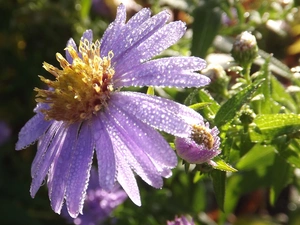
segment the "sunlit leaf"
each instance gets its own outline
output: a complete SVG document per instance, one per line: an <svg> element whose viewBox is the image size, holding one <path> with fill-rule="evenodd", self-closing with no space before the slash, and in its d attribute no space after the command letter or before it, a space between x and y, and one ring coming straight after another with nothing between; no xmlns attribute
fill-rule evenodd
<svg viewBox="0 0 300 225"><path fill-rule="evenodd" d="M228 164L223 160L219 157L218 156L214 158L213 161L218 165L214 166L212 166L216 169L224 171L233 172L237 172L237 170L230 165Z"/></svg>
<svg viewBox="0 0 300 225"><path fill-rule="evenodd" d="M211 104L212 103L204 102L202 103L197 103L189 106L190 108L196 111L200 111L198 110L202 109L207 106Z"/></svg>
<svg viewBox="0 0 300 225"><path fill-rule="evenodd" d="M251 140L256 141L260 141L266 139L272 139L285 134L290 135L293 133L299 132L300 128L300 115L294 114L260 114L262 115L258 115L254 120L254 124L255 123L258 129L257 129L253 132L250 134Z"/></svg>

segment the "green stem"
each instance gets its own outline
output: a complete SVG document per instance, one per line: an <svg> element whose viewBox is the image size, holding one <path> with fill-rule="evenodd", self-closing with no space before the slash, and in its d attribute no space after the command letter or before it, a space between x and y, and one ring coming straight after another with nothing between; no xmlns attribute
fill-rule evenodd
<svg viewBox="0 0 300 225"><path fill-rule="evenodd" d="M244 65L243 68L245 72L244 73L244 77L247 82L247 84L251 84L252 83L250 75L250 71L252 63L248 63Z"/></svg>

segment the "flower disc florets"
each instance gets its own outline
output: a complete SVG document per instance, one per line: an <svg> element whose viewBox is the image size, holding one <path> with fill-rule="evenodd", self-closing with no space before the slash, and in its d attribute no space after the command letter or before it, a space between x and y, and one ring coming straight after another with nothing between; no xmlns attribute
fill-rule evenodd
<svg viewBox="0 0 300 225"><path fill-rule="evenodd" d="M48 103L51 108L42 110L47 120L54 119L58 121L66 121L72 123L89 119L100 110L107 105L107 101L109 97L110 93L113 89L112 78L114 74L114 70L111 66L111 60L113 56L113 52L109 52L108 57L100 58L100 42L91 43L86 39L80 42L78 53L73 47L69 46L66 49L74 61L70 64L61 54L57 53L56 57L62 69L61 70L45 62L43 66L46 70L56 77L56 81L52 81L40 76L41 80L49 86L49 90L35 89L38 92L36 100L38 102Z"/></svg>

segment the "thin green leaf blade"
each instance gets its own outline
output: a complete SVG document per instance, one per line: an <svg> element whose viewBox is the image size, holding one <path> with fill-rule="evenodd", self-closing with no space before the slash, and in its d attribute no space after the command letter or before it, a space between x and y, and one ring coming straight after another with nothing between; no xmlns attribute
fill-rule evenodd
<svg viewBox="0 0 300 225"><path fill-rule="evenodd" d="M233 96L226 102L221 106L215 117L215 124L219 127L225 124L234 118L244 104L251 99L251 98L261 83L262 82L257 82L248 86L244 89Z"/></svg>
<svg viewBox="0 0 300 225"><path fill-rule="evenodd" d="M272 179L270 194L270 204L274 206L281 192L288 184L290 180L290 171L291 166L283 159L278 155L276 155L274 162L274 164L272 166Z"/></svg>
<svg viewBox="0 0 300 225"><path fill-rule="evenodd" d="M203 1L201 5L197 8L196 8L194 12L193 33L192 45L191 50L193 55L201 57L205 57L217 34L221 24L221 16L222 12L216 5L214 1Z"/></svg>

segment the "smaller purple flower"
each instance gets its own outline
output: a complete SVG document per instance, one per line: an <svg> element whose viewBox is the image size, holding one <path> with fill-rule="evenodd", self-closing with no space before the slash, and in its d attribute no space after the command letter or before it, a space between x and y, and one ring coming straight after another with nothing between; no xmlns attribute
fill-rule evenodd
<svg viewBox="0 0 300 225"><path fill-rule="evenodd" d="M203 124L196 124L192 126L192 132L189 138L176 137L175 142L176 150L178 155L188 163L197 164L207 163L213 166L217 164L211 160L222 152L219 150L220 142L220 138L218 137L219 131L217 127L209 128L209 123L205 123L205 125L203 121Z"/></svg>
<svg viewBox="0 0 300 225"><path fill-rule="evenodd" d="M83 213L76 218L72 218L68 213L65 205L62 211L62 216L66 218L70 222L76 225L95 225L106 219L110 215L114 209L125 201L128 197L124 190L121 189L119 185L115 185L113 189L109 192L102 189L99 185L99 180L97 170L96 168L92 168L91 175L88 188L86 197L84 202Z"/></svg>
<svg viewBox="0 0 300 225"><path fill-rule="evenodd" d="M178 217L176 216L174 221L167 221L167 225L195 225L195 224L192 219L190 222L185 216Z"/></svg>
<svg viewBox="0 0 300 225"><path fill-rule="evenodd" d="M4 121L0 121L0 145L4 144L9 138L11 135L11 129L8 124Z"/></svg>

